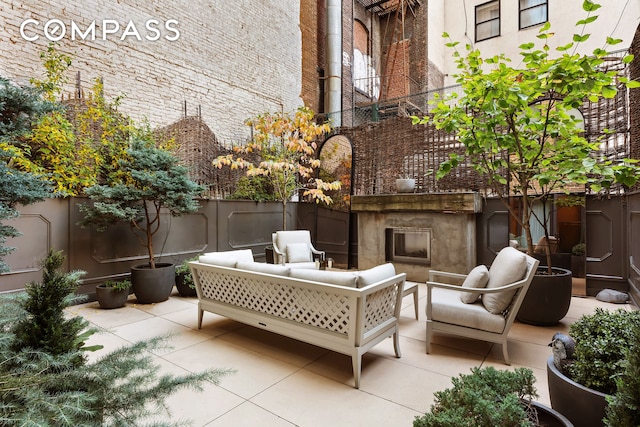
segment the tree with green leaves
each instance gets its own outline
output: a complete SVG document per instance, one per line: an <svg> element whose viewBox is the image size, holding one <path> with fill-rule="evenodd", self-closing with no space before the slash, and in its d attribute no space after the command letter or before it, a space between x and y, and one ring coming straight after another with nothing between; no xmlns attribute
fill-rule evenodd
<svg viewBox="0 0 640 427"><path fill-rule="evenodd" d="M168 150L158 145L152 133L148 130L138 129L132 136L131 146L119 161L119 168L121 173L105 184L97 184L86 189L86 194L93 203L80 205L80 210L84 215L80 225L96 225L99 230L104 230L110 225L123 221L128 222L132 231L142 246L147 248L149 267L155 269L155 255L153 245L153 237L161 228L161 210L166 209L173 217L196 211L199 206L196 199L203 192L203 188L189 179L187 168L179 163L179 159Z"/></svg>
<svg viewBox="0 0 640 427"><path fill-rule="evenodd" d="M511 215L524 231L529 253L533 254L534 244L531 233L531 221L535 216L534 203L548 200L553 193L568 193L572 185L588 186L595 192L608 189L615 184L633 186L640 177L640 169L633 158L615 163L599 155L599 143L587 141L580 125L580 116L576 113L586 101L594 102L616 96L619 83L630 89L639 87L640 83L603 67L608 51L596 48L591 55L576 53L579 45L590 37L583 29L598 18L594 13L600 6L589 0L585 0L582 5L588 16L575 24L581 31L573 36L573 41L552 51L546 41L553 36L549 22L542 26L537 37L543 44L539 48L534 41L520 45L521 64L515 68L504 54L484 58L479 50L467 44L465 56L457 50L458 42L450 40L447 46L453 49L459 71L455 77L461 88L461 94L455 93L445 98L437 97L430 117L413 118L414 124L432 123L438 128L454 133L463 147L463 154L451 153L449 159L440 164L436 176L441 179L457 166L467 163L486 179L490 191L501 198ZM510 196L520 196L523 201L521 211L509 202ZM547 216L538 218L549 240ZM612 46L622 41L608 37L607 43ZM633 60L633 55L627 55L621 60L627 64ZM547 250L547 265L551 268L550 254Z"/></svg>
<svg viewBox="0 0 640 427"><path fill-rule="evenodd" d="M75 295L82 272L64 273L59 271L65 259L61 252L51 251L44 263L43 282L28 284L26 293L0 296L0 426L102 426L174 426L183 424L172 422L164 401L178 390L188 388L202 389L202 385L207 382L218 383L220 378L230 372L225 370L212 370L178 376L159 374L160 367L154 362L152 351L164 347L164 339L157 338L124 346L89 363L85 352L98 349L102 346L86 346L85 341L96 331L89 328L89 322L79 317L69 317L64 310L72 302L80 298ZM149 421L163 412L168 420L160 422Z"/></svg>
<svg viewBox="0 0 640 427"><path fill-rule="evenodd" d="M283 230L286 230L286 204L299 189L304 189L303 196L308 196L317 202L332 203L331 198L323 192L330 190L339 190L340 182L325 182L313 175L320 166L320 162L315 156L318 138L331 130L329 123L318 124L314 122L314 112L306 107L301 107L292 115L286 112L264 113L244 122L253 128L253 138L248 144L234 147L235 153L218 157L213 162L214 167L221 168L226 166L232 169L245 169L248 177L262 176L267 178L275 194L275 199L283 204ZM258 162L249 162L242 156L257 151L262 159Z"/></svg>
<svg viewBox="0 0 640 427"><path fill-rule="evenodd" d="M7 239L19 236L20 232L14 227L5 221L19 216L17 205L28 205L44 199L50 195L52 191L42 176L22 170L20 164L26 161L23 150L26 145L25 141L30 130L32 122L52 108L50 104L42 100L38 91L33 88L14 85L7 79L0 77L0 273L7 272L11 268L2 260L15 249L5 246Z"/></svg>

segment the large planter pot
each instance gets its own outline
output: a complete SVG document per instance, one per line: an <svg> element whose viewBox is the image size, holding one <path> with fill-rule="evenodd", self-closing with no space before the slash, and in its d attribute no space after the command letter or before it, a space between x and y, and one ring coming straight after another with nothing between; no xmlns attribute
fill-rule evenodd
<svg viewBox="0 0 640 427"><path fill-rule="evenodd" d="M131 267L131 276L132 288L138 302L142 304L147 304L161 302L167 300L172 292L175 281L175 265L168 263L156 263L156 268L152 269L147 264Z"/></svg>
<svg viewBox="0 0 640 427"><path fill-rule="evenodd" d="M602 419L604 418L607 405L606 394L593 390L573 381L561 373L555 366L553 362L553 356L550 356L547 361L548 386L551 404L553 409L559 412L572 422L575 426L586 427L599 427L604 425Z"/></svg>
<svg viewBox="0 0 640 427"><path fill-rule="evenodd" d="M537 416L538 420L538 426L543 427L573 427L574 425L570 420L557 411L544 405L534 401L535 402L531 402L533 407L536 411Z"/></svg>
<svg viewBox="0 0 640 427"><path fill-rule="evenodd" d="M185 283L185 276L190 273L177 273L175 277L175 285L178 292L182 297L196 297L196 290Z"/></svg>
<svg viewBox="0 0 640 427"><path fill-rule="evenodd" d="M112 287L109 287L104 284L96 285L96 297L101 308L104 309L112 309L119 308L124 306L127 300L129 294L130 288L119 290Z"/></svg>
<svg viewBox="0 0 640 427"><path fill-rule="evenodd" d="M549 326L556 325L568 312L571 300L572 292L572 274L570 270L552 267L554 274L541 274L546 271L547 267L538 267L538 273L534 277L520 308L517 315L517 320L524 323L542 326Z"/></svg>

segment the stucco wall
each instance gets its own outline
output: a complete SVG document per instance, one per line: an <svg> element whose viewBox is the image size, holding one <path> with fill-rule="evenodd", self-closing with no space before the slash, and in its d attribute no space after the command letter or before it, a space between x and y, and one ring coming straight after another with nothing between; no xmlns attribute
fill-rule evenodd
<svg viewBox="0 0 640 427"><path fill-rule="evenodd" d="M595 1L603 6L594 13L599 16L597 21L587 26L586 32L591 34L590 39L581 44L580 53L590 53L596 48L606 48L606 36L622 39L623 43L608 48L615 50L629 48L640 20L640 1ZM540 42L536 37L540 31L540 26L519 30L518 11L519 2L502 0L501 5L500 36L479 42L474 45L487 57L500 53L504 53L513 59L516 66L519 61L518 46L531 41ZM447 0L444 5L444 27L453 40L460 43L458 49L464 53L466 43L475 44L475 6L485 3L489 0ZM579 32L574 23L588 16L582 8L583 0L574 0L554 1L550 0L549 5L549 20L554 36L549 42L549 46L553 49L571 42L574 33ZM430 57L434 63L443 63L443 71L446 75L445 86L455 84L452 74L457 73L451 48L440 52L444 55L442 62L435 58L436 50L430 49ZM442 38L431 38L430 44L445 43Z"/></svg>
<svg viewBox="0 0 640 427"><path fill-rule="evenodd" d="M103 76L107 97L126 94L120 110L138 119L146 116L154 127L166 125L182 117L185 100L188 115L195 114L200 104L203 118L221 142L236 141L247 136L249 132L243 122L246 118L265 111L291 111L301 105L301 39L299 2L282 2L273 0L220 2L194 2L186 0L161 0L150 2L89 0L78 2L47 0L25 0L0 2L0 74L22 85L43 71L39 56L49 43L44 33L44 25L52 19L61 20L56 36L64 28L68 32L58 43L58 50L74 56L66 92L73 93L76 72L80 70L83 88L88 89L93 79ZM76 40L71 39L72 20L83 33L95 20L96 36L88 34L84 41L76 32ZM151 18L159 23L154 25L160 32L159 40L149 41L157 35L144 27ZM116 21L121 29L104 37L104 28L114 28ZM20 26L27 19L35 19L39 24L29 23L21 36ZM170 19L178 22L168 25L180 32L176 41L176 32L165 29L164 25ZM138 31L141 40L127 27L130 20ZM32 42L24 39L29 38L39 37Z"/></svg>

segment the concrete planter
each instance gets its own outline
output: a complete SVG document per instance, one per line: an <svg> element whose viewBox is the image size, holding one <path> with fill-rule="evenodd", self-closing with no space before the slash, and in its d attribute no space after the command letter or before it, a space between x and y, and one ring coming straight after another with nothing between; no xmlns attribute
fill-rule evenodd
<svg viewBox="0 0 640 427"><path fill-rule="evenodd" d="M520 308L517 316L517 320L524 323L542 326L552 326L557 324L567 313L570 305L572 292L572 274L570 270L553 267L554 274L550 275L546 274L536 274L529 288ZM537 271L546 270L547 267L539 267Z"/></svg>
<svg viewBox="0 0 640 427"><path fill-rule="evenodd" d="M175 281L175 265L168 263L156 263L156 268L152 269L147 264L131 267L131 279L133 292L136 296L138 303L147 304L161 302L167 300L172 292Z"/></svg>
<svg viewBox="0 0 640 427"><path fill-rule="evenodd" d="M104 309L112 309L119 308L124 306L127 300L129 294L130 288L125 289L121 290L117 290L112 287L108 287L104 284L96 285L96 297L101 308Z"/></svg>
<svg viewBox="0 0 640 427"><path fill-rule="evenodd" d="M398 193L410 193L414 192L415 186L415 179L411 178L399 178L401 179L396 179L396 189Z"/></svg>
<svg viewBox="0 0 640 427"><path fill-rule="evenodd" d="M593 390L573 381L561 373L555 366L553 362L553 356L549 356L547 363L548 386L551 404L553 409L559 412L576 426L585 427L599 427L604 425L602 421L605 416L606 406L607 408L606 394Z"/></svg>

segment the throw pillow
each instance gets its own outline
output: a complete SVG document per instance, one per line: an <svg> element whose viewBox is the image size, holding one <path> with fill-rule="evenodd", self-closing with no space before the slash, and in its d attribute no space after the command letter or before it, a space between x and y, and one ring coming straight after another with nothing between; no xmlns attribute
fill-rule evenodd
<svg viewBox="0 0 640 427"><path fill-rule="evenodd" d="M485 265L479 265L472 269L467 276L463 282L462 287L471 288L485 288L489 280L489 271ZM466 304L471 304L476 302L480 298L480 294L474 294L466 292L462 292L460 297L462 302Z"/></svg>
<svg viewBox="0 0 640 427"><path fill-rule="evenodd" d="M501 287L518 281L524 278L527 267L526 255L515 248L509 247L505 247L500 251L489 269L489 279L486 288L492 288ZM509 305L516 291L515 290L491 294L483 294L482 301L484 306L491 314L498 314L503 312Z"/></svg>
<svg viewBox="0 0 640 427"><path fill-rule="evenodd" d="M307 262L312 261L311 255L311 251L307 243L289 243L286 247L286 257L288 263Z"/></svg>

